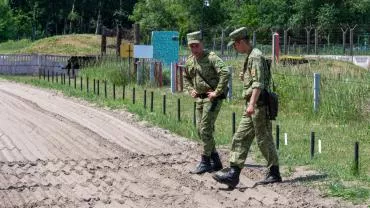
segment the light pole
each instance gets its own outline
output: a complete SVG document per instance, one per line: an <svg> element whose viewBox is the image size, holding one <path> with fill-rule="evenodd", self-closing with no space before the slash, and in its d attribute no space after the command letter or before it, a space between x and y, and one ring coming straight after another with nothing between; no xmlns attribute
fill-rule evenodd
<svg viewBox="0 0 370 208"><path fill-rule="evenodd" d="M201 21L201 29L200 27L201 33L201 37L203 40L203 35L204 31L203 27L205 26L203 26L204 18L204 13L205 7L209 7L210 5L210 4L209 0L203 0L202 12Z"/></svg>

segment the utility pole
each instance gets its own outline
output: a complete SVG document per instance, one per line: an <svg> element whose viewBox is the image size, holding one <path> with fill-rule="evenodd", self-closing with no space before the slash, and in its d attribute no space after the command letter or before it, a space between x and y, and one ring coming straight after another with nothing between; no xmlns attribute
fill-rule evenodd
<svg viewBox="0 0 370 208"><path fill-rule="evenodd" d="M341 25L342 35L343 52L343 55L345 55L346 38L346 34L348 30L348 25Z"/></svg>
<svg viewBox="0 0 370 208"><path fill-rule="evenodd" d="M305 26L306 33L307 47L307 54L311 53L310 52L310 33L313 28L313 26L311 25L306 27Z"/></svg>
<svg viewBox="0 0 370 208"><path fill-rule="evenodd" d="M354 56L353 51L353 32L356 27L357 27L357 23L353 28L350 28L350 54L352 57L352 62L353 60L353 54Z"/></svg>
<svg viewBox="0 0 370 208"><path fill-rule="evenodd" d="M201 37L203 40L204 30L204 13L205 7L209 7L210 5L209 0L203 0L202 10L201 21L201 25L200 29L201 33Z"/></svg>

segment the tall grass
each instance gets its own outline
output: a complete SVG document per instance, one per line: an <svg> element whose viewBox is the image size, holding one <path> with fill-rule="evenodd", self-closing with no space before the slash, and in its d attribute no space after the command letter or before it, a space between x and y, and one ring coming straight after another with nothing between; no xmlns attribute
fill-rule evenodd
<svg viewBox="0 0 370 208"><path fill-rule="evenodd" d="M25 48L31 45L31 40L27 39L23 39L18 41L10 40L6 42L0 43L0 53L10 54L11 53L18 53L20 50Z"/></svg>
<svg viewBox="0 0 370 208"><path fill-rule="evenodd" d="M307 118L314 119L328 120L345 122L352 121L364 121L368 115L365 114L364 110L369 103L367 99L370 94L370 77L368 72L363 69L354 66L350 64L340 62L326 61L314 61L307 65L288 67L279 66L274 69L274 78L277 85L277 91L281 98L282 109L286 114L299 112ZM313 74L318 72L321 76L320 89L320 104L318 113L313 113Z"/></svg>
<svg viewBox="0 0 370 208"><path fill-rule="evenodd" d="M127 61L117 61L117 58L113 57L111 58L104 58L97 63L91 65L87 68L79 72L79 76L88 77L92 79L96 79L107 80L114 84L118 85L118 86L122 85L126 85L133 80L131 80L133 76L133 68L132 63L129 67L129 62Z"/></svg>
<svg viewBox="0 0 370 208"><path fill-rule="evenodd" d="M28 39L24 39L16 41L11 40L0 44L0 53L4 53L8 54L15 53L19 54L20 53L26 54L35 53L43 54L66 55L97 55L101 53L101 35L81 34L73 34L71 35L66 35L54 36L41 39L33 42ZM115 54L115 49L111 47L115 45L115 38L109 37L107 39L107 53Z"/></svg>

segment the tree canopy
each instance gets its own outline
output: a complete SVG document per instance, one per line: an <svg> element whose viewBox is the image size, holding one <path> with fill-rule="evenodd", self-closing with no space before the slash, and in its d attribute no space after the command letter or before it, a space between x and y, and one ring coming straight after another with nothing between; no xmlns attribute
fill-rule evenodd
<svg viewBox="0 0 370 208"><path fill-rule="evenodd" d="M308 27L319 29L323 33L329 35L343 27L352 27L356 26L362 32L370 32L370 0L103 0L66 0L62 1L52 0L0 0L0 40L27 38L36 38L61 34L78 33L99 33L100 27L104 25L109 28L120 27L131 28L133 23L139 23L144 34L149 34L154 30L178 30L183 37L188 32L202 29L206 33L211 34L221 30L230 30L236 27L245 26L256 32L269 32L275 30L289 30L293 32Z"/></svg>
<svg viewBox="0 0 370 208"><path fill-rule="evenodd" d="M55 35L75 33L95 33L99 32L100 27L104 25L109 28L113 28L117 26L127 27L131 27L132 22L128 18L132 13L136 0L50 0L0 0L0 40L23 38L36 38Z"/></svg>

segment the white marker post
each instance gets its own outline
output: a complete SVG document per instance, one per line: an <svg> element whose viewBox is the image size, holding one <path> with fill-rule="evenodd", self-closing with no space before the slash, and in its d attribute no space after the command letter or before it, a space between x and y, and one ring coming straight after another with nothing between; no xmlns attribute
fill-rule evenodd
<svg viewBox="0 0 370 208"><path fill-rule="evenodd" d="M231 101L232 99L232 95L233 97L232 92L232 80L230 77L228 84L229 90L227 96L228 100ZM232 67L229 67L229 72L231 77L232 77L233 69Z"/></svg>
<svg viewBox="0 0 370 208"><path fill-rule="evenodd" d="M155 68L154 64L155 64L152 60L150 63L150 82L151 86L154 86L155 84Z"/></svg>
<svg viewBox="0 0 370 208"><path fill-rule="evenodd" d="M321 143L321 139L319 139L318 142L318 151L321 155L321 146L322 148Z"/></svg>
<svg viewBox="0 0 370 208"><path fill-rule="evenodd" d="M284 133L284 142L287 147L288 144L288 137L287 133Z"/></svg>

